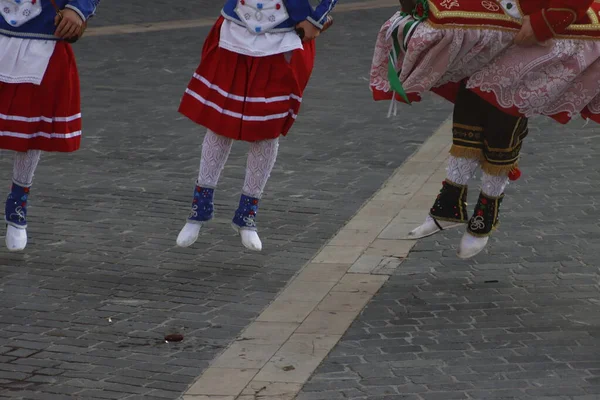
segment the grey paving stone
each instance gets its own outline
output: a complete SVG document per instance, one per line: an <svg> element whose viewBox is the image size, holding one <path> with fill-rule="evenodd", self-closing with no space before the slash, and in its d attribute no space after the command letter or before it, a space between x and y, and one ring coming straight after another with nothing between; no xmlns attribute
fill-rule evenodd
<svg viewBox="0 0 600 400"><path fill-rule="evenodd" d="M492 238L486 251L474 259L466 261L457 259L454 253L462 231L446 231L418 242L402 265L374 298L303 389L299 398L306 400L320 399L321 392L313 384L324 379L331 385L340 380L364 393L361 399L372 400L381 398L377 393L370 393L361 376L331 376L326 372L334 365L338 368L375 372L378 385L393 385L398 377L423 386L419 399L477 399L550 400L600 399L599 359L600 355L600 271L597 260L598 227L595 195L600 189L597 178L598 160L592 156L600 150L600 127L591 124L584 131L578 121L561 127L546 119L537 118L531 123L535 129L527 140L522 162L523 178L509 186L501 215L502 225ZM391 352L383 355L376 350L394 347L399 338L421 346L408 354ZM478 183L474 183L469 197L477 196ZM372 348L373 334L378 334L377 348Z"/></svg>

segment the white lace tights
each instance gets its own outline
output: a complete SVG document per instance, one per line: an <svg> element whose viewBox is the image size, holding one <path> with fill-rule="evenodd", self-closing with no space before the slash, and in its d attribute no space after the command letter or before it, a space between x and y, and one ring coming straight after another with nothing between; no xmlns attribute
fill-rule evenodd
<svg viewBox="0 0 600 400"><path fill-rule="evenodd" d="M503 194L508 184L509 180L508 176L504 175L500 176L494 176L484 173L483 172L482 183L482 191L487 195L493 197L497 197Z"/></svg>
<svg viewBox="0 0 600 400"><path fill-rule="evenodd" d="M38 150L30 150L26 152L16 152L15 154L13 166L13 181L17 184L23 187L28 187L32 186L34 174L40 159L42 151Z"/></svg>
<svg viewBox="0 0 600 400"><path fill-rule="evenodd" d="M247 161L246 173L243 188L243 193L251 197L260 198L267 183L277 158L278 153L279 141L277 137L276 139L266 140L250 143Z"/></svg>
<svg viewBox="0 0 600 400"><path fill-rule="evenodd" d="M233 139L220 135L208 130L204 138L202 148L199 173L198 180L198 184L203 187L212 188L216 187L221 173L224 168L233 144Z"/></svg>
<svg viewBox="0 0 600 400"><path fill-rule="evenodd" d="M447 179L456 184L461 185L467 185L471 177L473 177L479 165L479 161L476 159L471 159L459 157L450 156L448 163L447 170Z"/></svg>
<svg viewBox="0 0 600 400"><path fill-rule="evenodd" d="M245 179L243 189L243 193L249 196L259 198L261 197L277 158L278 150L278 138L265 140L250 143L247 162ZM198 184L203 187L216 188L220 175L225 165L231 150L234 140L217 134L208 130L204 139L200 164L200 169L198 179Z"/></svg>
<svg viewBox="0 0 600 400"><path fill-rule="evenodd" d="M459 185L467 185L471 177L473 177L479 165L479 161L475 159L471 159L458 157L450 156L447 169L447 179ZM500 196L505 190L509 180L506 175L496 176L490 175L484 172L482 178L482 191L489 196L496 197Z"/></svg>

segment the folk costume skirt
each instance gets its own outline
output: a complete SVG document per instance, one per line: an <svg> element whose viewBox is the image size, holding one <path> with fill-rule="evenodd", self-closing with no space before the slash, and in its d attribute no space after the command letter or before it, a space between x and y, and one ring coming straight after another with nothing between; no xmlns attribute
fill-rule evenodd
<svg viewBox="0 0 600 400"><path fill-rule="evenodd" d="M303 43L304 49L294 50L291 55L279 54L262 57L254 57L235 53L219 47L220 31L224 20L222 16L213 27L205 42L202 53L202 59L187 88L180 105L179 112L195 122L220 135L249 142L275 138L281 135L286 135L296 120L301 105L303 93L312 72L315 55L314 41Z"/></svg>
<svg viewBox="0 0 600 400"><path fill-rule="evenodd" d="M72 152L79 149L81 136L80 86L78 72L73 51L69 44L61 41L57 43L43 78L41 84L21 83L14 84L0 82L0 148L22 152L30 150L41 150L49 152Z"/></svg>
<svg viewBox="0 0 600 400"><path fill-rule="evenodd" d="M496 107L513 116L528 118L537 115L544 115L564 124L579 115L600 123L600 37L588 37L586 32L575 30L567 36L548 41L544 46L538 45L527 47L514 45L513 41L521 23L512 22L515 26L509 29L495 26L503 20L492 19L485 23L475 20L470 23L450 20L443 24L433 20L437 11L431 7L429 18L411 31L405 50L397 53L396 65L399 72L399 78L409 100L419 101L423 92L432 91L454 102L462 82L466 82L466 87ZM370 86L375 100L391 99L394 94L388 81L390 57L396 35L399 43L405 43L404 28L413 21L397 13L384 24L377 38L370 78ZM600 34L600 24L595 24L592 34ZM465 7L482 2L459 2ZM441 4L442 0L431 0L429 4ZM600 3L594 3L596 8L600 11ZM440 18L447 14L440 12Z"/></svg>

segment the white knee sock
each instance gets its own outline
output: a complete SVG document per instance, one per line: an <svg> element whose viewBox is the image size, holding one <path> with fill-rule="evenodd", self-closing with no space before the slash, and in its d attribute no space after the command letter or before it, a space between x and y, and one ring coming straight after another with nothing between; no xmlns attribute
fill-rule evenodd
<svg viewBox="0 0 600 400"><path fill-rule="evenodd" d="M261 197L277 158L278 150L278 138L273 139L264 140L251 143L248 155L246 173L243 189L245 195L257 198ZM241 237L242 244L247 248L254 251L262 251L262 243L255 229L240 229L239 233Z"/></svg>
<svg viewBox="0 0 600 400"><path fill-rule="evenodd" d="M32 185L35 171L39 162L41 155L41 150L30 150L26 152L16 152L13 165L13 182L23 187L29 187Z"/></svg>
<svg viewBox="0 0 600 400"><path fill-rule="evenodd" d="M203 142L197 185L206 188L216 188L222 171L229 156L233 143L233 139L219 135L208 129ZM180 232L177 239L177 245L181 247L187 247L193 244L197 239L202 225L201 223L187 222Z"/></svg>
<svg viewBox="0 0 600 400"><path fill-rule="evenodd" d="M279 138L264 140L250 143L250 148L248 154L246 172L243 188L243 193L248 196L259 198L261 197L276 161L278 153Z"/></svg>
<svg viewBox="0 0 600 400"><path fill-rule="evenodd" d="M233 144L233 139L219 135L208 129L203 142L198 181L198 186L209 188L216 188L220 175L225 166Z"/></svg>
<svg viewBox="0 0 600 400"><path fill-rule="evenodd" d="M30 150L26 152L16 152L15 155L13 165L13 182L22 187L29 187L32 185L35 171L39 162L42 152L39 150ZM9 251L20 251L26 248L27 242L27 233L25 228L20 228L8 223L5 241Z"/></svg>
<svg viewBox="0 0 600 400"><path fill-rule="evenodd" d="M487 195L493 197L497 197L503 194L509 182L509 179L507 175L495 176L490 175L486 173L483 173L482 182L482 191Z"/></svg>
<svg viewBox="0 0 600 400"><path fill-rule="evenodd" d="M456 184L461 185L467 185L471 177L473 177L479 164L479 160L459 157L450 156L448 163L447 170L447 179Z"/></svg>

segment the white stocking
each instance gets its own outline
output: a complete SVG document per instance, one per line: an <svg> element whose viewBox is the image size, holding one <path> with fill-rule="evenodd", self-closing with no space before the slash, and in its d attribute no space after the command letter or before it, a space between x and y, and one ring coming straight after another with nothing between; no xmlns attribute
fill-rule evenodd
<svg viewBox="0 0 600 400"><path fill-rule="evenodd" d="M279 142L278 138L251 142L248 154L246 173L243 189L244 194L251 197L260 198L266 185L277 158ZM262 251L262 243L256 230L244 229L240 229L239 233L241 237L242 244L247 248L254 251Z"/></svg>
<svg viewBox="0 0 600 400"><path fill-rule="evenodd" d="M218 134L208 129L203 142L197 186L214 189L217 185L222 171L224 168L230 153L233 143L233 139ZM177 240L177 245L181 247L187 247L196 242L203 223L188 222L182 229L179 234Z"/></svg>
<svg viewBox="0 0 600 400"><path fill-rule="evenodd" d="M279 139L275 138L250 143L250 148L248 154L246 172L243 190L244 194L251 197L260 198L267 183L277 158L278 153Z"/></svg>
<svg viewBox="0 0 600 400"><path fill-rule="evenodd" d="M13 165L13 181L20 186L25 187L30 187L33 182L33 177L41 156L41 150L30 150L26 152L16 152Z"/></svg>
<svg viewBox="0 0 600 400"><path fill-rule="evenodd" d="M447 179L456 184L461 185L467 185L470 179L475 173L476 170L479 165L479 160L459 157L450 156L448 163L447 172Z"/></svg>
<svg viewBox="0 0 600 400"><path fill-rule="evenodd" d="M233 143L233 139L219 135L208 129L203 142L198 181L198 185L207 188L216 188L220 175L225 166L227 160L229 156Z"/></svg>
<svg viewBox="0 0 600 400"><path fill-rule="evenodd" d="M28 187L32 186L34 174L40 159L42 151L38 150L30 150L26 152L16 152L15 154L13 166L13 182L22 187ZM22 227L17 227L8 223L5 241L8 251L20 251L25 249L28 239L26 229Z"/></svg>
<svg viewBox="0 0 600 400"><path fill-rule="evenodd" d="M482 191L487 195L493 197L497 197L503 194L507 185L508 185L509 180L508 176L504 175L498 176L493 176L483 172L482 183Z"/></svg>

